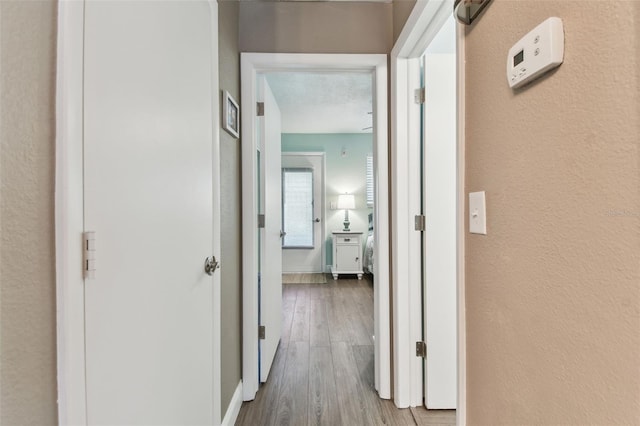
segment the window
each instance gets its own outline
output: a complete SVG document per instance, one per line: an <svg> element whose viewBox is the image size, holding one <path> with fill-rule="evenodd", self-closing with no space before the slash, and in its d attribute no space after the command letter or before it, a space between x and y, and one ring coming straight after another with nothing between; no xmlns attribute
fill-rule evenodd
<svg viewBox="0 0 640 426"><path fill-rule="evenodd" d="M374 185L373 162L373 154L368 154L366 158L366 199L368 207L372 207L374 203Z"/></svg>
<svg viewBox="0 0 640 426"><path fill-rule="evenodd" d="M282 244L283 248L314 248L314 226L313 217L314 211L313 188L313 169L283 169L282 176L283 229L285 233Z"/></svg>

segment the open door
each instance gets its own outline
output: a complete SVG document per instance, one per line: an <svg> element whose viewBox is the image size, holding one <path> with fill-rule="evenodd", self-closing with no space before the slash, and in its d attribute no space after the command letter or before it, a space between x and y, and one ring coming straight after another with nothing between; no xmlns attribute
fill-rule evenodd
<svg viewBox="0 0 640 426"><path fill-rule="evenodd" d="M423 111L423 213L426 218L426 228L423 234L424 308L424 340L426 344L426 357L424 363L424 378L425 404L428 409L456 409L457 387L456 302L457 268L456 258L457 250L456 198L457 194L457 132L455 22L451 16L430 45L424 56L423 77L426 96Z"/></svg>
<svg viewBox="0 0 640 426"><path fill-rule="evenodd" d="M259 200L260 213L264 215L264 228L260 230L259 279L259 324L265 335L259 337L259 374L260 382L266 382L279 342L282 329L282 240L281 183L281 115L274 97L264 76L259 75L257 101L263 104L263 115L258 117L258 139L260 154L260 178L263 195Z"/></svg>

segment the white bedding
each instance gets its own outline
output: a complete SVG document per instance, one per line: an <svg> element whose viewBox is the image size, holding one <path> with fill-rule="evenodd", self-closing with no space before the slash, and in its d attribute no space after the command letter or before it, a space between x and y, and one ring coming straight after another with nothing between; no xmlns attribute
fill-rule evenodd
<svg viewBox="0 0 640 426"><path fill-rule="evenodd" d="M374 235L372 230L367 237L364 253L363 261L363 265L364 271L373 274L374 272Z"/></svg>

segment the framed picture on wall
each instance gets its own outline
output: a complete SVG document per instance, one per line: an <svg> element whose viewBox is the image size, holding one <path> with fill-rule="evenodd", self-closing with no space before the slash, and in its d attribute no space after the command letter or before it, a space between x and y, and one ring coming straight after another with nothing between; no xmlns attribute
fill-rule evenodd
<svg viewBox="0 0 640 426"><path fill-rule="evenodd" d="M239 138L239 126L240 122L239 120L240 112L238 104L228 92L224 90L223 107L223 128L232 135L236 138Z"/></svg>

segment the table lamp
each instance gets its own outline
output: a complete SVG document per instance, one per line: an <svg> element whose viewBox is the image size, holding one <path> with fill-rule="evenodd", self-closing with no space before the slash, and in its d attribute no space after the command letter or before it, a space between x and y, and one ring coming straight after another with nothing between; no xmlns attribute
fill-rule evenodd
<svg viewBox="0 0 640 426"><path fill-rule="evenodd" d="M349 214L349 209L355 209L355 196L352 194L345 194L347 193L339 195L337 203L337 209L344 209L345 211L344 227L343 231L350 231L349 225L350 227Z"/></svg>

